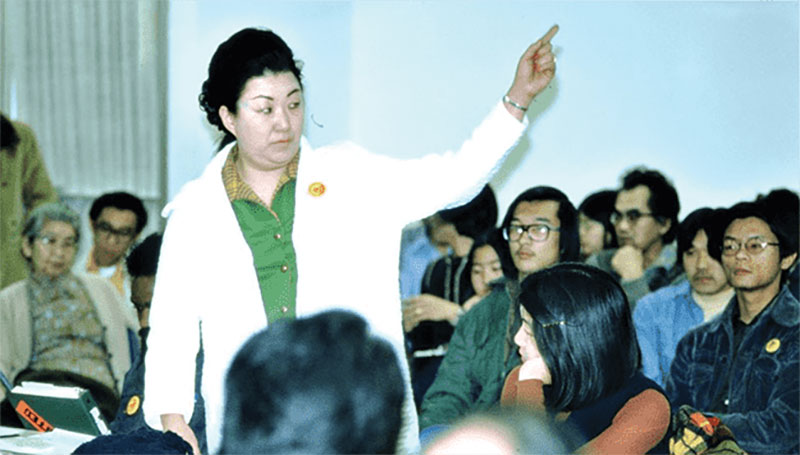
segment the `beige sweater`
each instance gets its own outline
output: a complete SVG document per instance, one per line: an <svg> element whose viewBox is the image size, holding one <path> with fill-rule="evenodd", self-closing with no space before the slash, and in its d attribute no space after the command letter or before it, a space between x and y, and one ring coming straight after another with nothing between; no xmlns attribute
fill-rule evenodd
<svg viewBox="0 0 800 455"><path fill-rule="evenodd" d="M131 352L129 343L128 330L132 330L134 335L138 329L138 322L135 315L124 303L118 291L108 280L97 276L87 275L78 275L85 285L94 304L99 320L105 329L106 343L109 350L112 372L117 382L120 394L124 377L131 364ZM28 366L32 353L32 320L27 295L26 285L27 279L13 284L0 291L0 369L9 379L13 383L17 375ZM5 398L6 391L0 386L0 402Z"/></svg>

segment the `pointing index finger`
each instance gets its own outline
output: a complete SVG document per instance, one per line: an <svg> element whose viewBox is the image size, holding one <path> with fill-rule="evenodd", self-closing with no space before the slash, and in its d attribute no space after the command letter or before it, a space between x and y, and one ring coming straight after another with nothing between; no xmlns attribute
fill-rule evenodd
<svg viewBox="0 0 800 455"><path fill-rule="evenodd" d="M541 43L546 43L550 41L554 35L558 32L559 28L558 24L554 24L548 31L540 40Z"/></svg>

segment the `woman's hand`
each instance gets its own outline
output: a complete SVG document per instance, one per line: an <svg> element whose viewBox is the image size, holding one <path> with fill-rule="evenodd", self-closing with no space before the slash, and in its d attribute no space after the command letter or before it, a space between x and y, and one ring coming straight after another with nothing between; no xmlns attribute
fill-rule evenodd
<svg viewBox="0 0 800 455"><path fill-rule="evenodd" d="M512 85L507 94L511 101L527 109L534 97L546 88L555 75L556 63L550 41L560 28L555 24L542 38L530 45L520 59ZM524 111L509 103L505 103L510 113L521 121Z"/></svg>
<svg viewBox="0 0 800 455"><path fill-rule="evenodd" d="M549 371L542 357L536 357L523 362L519 371L519 381L532 379L541 380L546 385L552 384L552 379Z"/></svg>
<svg viewBox="0 0 800 455"><path fill-rule="evenodd" d="M199 445L196 437L192 430L186 422L184 416L181 414L161 414L161 420L164 431L171 431L175 433L185 440L192 448L194 455L200 455Z"/></svg>
<svg viewBox="0 0 800 455"><path fill-rule="evenodd" d="M446 320L453 325L457 323L461 307L457 304L436 296L429 294L423 294L406 299L403 303L403 322L405 331L409 332L415 328L420 322L428 320L433 321L437 321Z"/></svg>

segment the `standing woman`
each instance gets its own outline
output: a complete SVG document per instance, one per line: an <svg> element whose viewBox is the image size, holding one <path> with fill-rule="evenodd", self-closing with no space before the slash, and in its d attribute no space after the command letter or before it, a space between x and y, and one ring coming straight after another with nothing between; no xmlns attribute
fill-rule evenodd
<svg viewBox="0 0 800 455"><path fill-rule="evenodd" d="M224 133L223 147L198 178L185 186L163 211L168 217L152 304L150 346L146 361L145 414L150 425L175 431L198 449L193 435L186 423L192 411L195 356L202 336L205 353L202 390L206 401L208 449L214 453L219 448L223 403L223 378L236 350L250 335L279 319L307 315L331 308L351 309L363 315L375 332L393 342L399 356L403 356L403 336L398 290L399 233L404 225L447 206L471 199L482 187L525 130L524 115L528 105L552 80L556 66L549 41L558 29L554 27L540 40L531 45L521 58L511 87L457 152L404 161L373 154L351 143L313 149L302 136L305 108L301 71L289 46L271 30L242 29L219 46L211 60L199 100L209 122ZM416 414L410 396L405 407L401 446L416 446Z"/></svg>
<svg viewBox="0 0 800 455"><path fill-rule="evenodd" d="M501 405L523 405L547 411L570 429L577 432L572 449L582 453L646 453L662 441L670 424L670 406L661 387L640 373L641 357L629 306L623 290L609 274L593 267L577 263L563 263L530 275L522 282L519 300L522 325L514 337L523 363L510 372L503 387Z"/></svg>

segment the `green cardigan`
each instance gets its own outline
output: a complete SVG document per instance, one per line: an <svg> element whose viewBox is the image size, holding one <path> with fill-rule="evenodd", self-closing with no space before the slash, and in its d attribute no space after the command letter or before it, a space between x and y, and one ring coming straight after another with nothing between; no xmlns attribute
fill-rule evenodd
<svg viewBox="0 0 800 455"><path fill-rule="evenodd" d="M511 302L516 300L519 285L517 281L507 280L494 286L492 292L463 316L458 323L449 344L448 351L438 371L436 379L426 393L421 408L420 429L439 424L448 424L469 413L486 409L498 403L506 376L521 360L512 339L520 324L516 305L512 308Z"/></svg>

